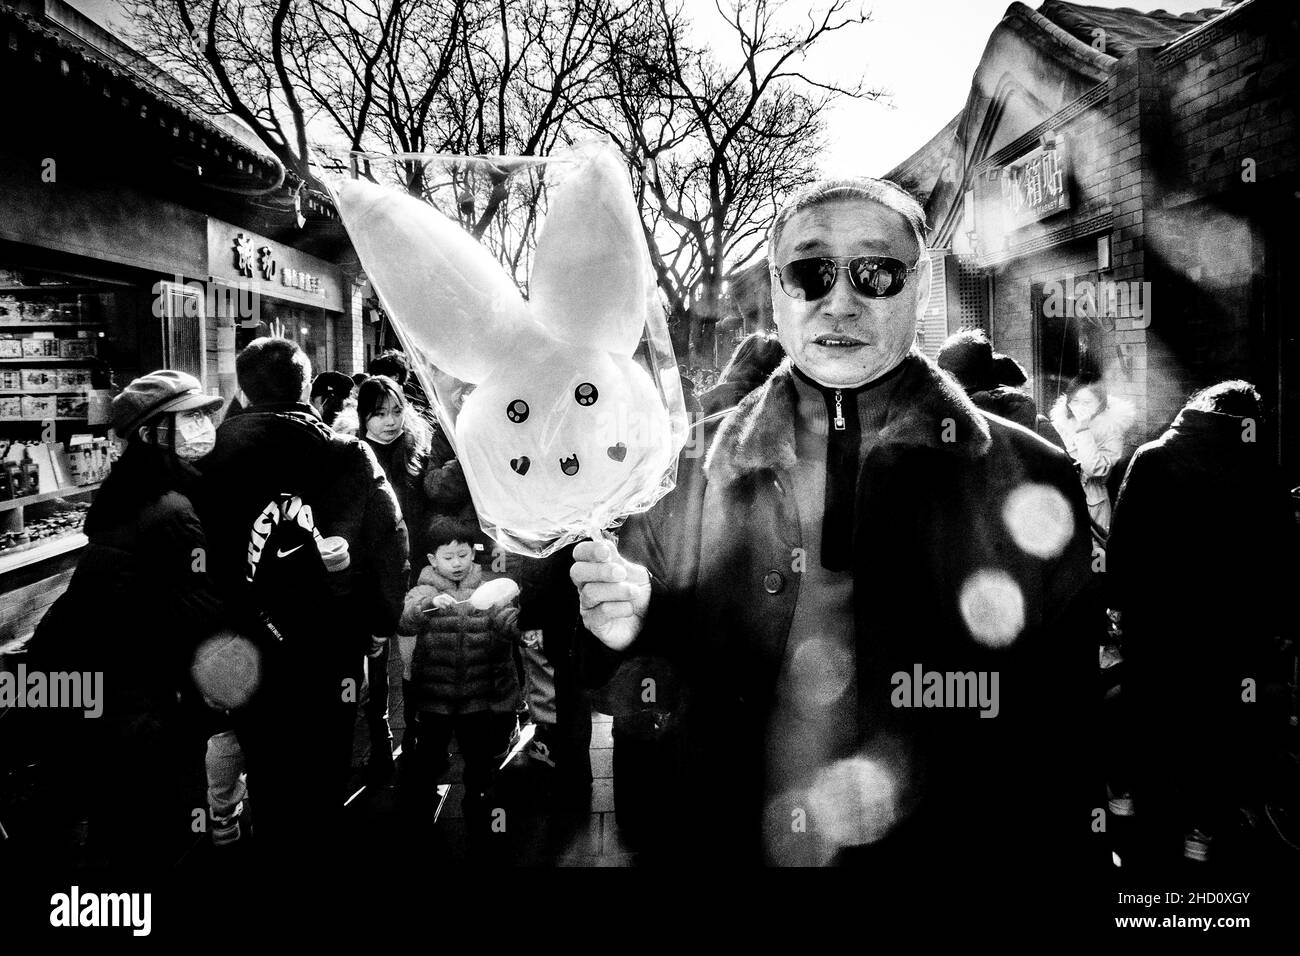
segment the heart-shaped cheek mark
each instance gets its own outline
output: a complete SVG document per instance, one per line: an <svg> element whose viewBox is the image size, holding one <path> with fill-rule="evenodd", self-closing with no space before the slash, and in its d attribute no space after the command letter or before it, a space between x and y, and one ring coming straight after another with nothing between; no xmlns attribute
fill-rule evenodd
<svg viewBox="0 0 1300 956"><path fill-rule="evenodd" d="M511 459L510 464L512 469L521 476L526 474L531 464L530 459L526 456L521 456L517 458Z"/></svg>
<svg viewBox="0 0 1300 956"><path fill-rule="evenodd" d="M627 452L627 446L622 442L618 442L617 444L608 448L607 453L610 458L618 462L624 462Z"/></svg>

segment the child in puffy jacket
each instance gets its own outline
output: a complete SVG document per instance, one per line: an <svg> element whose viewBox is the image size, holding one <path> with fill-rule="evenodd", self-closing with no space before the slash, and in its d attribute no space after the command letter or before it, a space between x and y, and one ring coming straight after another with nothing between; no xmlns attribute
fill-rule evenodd
<svg viewBox="0 0 1300 956"><path fill-rule="evenodd" d="M479 611L468 600L486 579L481 566L475 563L473 545L477 530L461 519L438 515L429 522L425 541L431 552L414 588L406 595L398 640L415 727L408 730L404 747L412 771L410 782L416 786L435 784L447 771L447 748L454 733L465 763L466 801L481 804L515 731L519 687L512 646L521 640L514 600Z"/></svg>

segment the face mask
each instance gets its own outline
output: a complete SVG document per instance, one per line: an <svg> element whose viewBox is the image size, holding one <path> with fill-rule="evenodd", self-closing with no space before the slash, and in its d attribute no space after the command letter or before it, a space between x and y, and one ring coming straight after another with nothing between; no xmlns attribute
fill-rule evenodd
<svg viewBox="0 0 1300 956"><path fill-rule="evenodd" d="M399 429L392 437L387 439L383 438L381 434L382 426L376 425L367 425L367 437L371 440L379 444L386 445L394 443L402 433Z"/></svg>
<svg viewBox="0 0 1300 956"><path fill-rule="evenodd" d="M1085 405L1078 403L1069 403L1069 410L1076 419L1080 421L1085 421L1089 419L1095 411L1095 407L1090 405Z"/></svg>
<svg viewBox="0 0 1300 956"><path fill-rule="evenodd" d="M215 426L208 415L178 417L176 424L176 438L174 450L177 457L188 462L192 462L202 458L211 452L215 444Z"/></svg>

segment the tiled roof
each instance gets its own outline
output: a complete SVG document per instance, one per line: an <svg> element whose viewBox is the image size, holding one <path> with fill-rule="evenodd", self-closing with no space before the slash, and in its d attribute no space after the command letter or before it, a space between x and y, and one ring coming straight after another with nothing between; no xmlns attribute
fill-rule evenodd
<svg viewBox="0 0 1300 956"><path fill-rule="evenodd" d="M1099 39L1104 39L1104 52L1119 59L1138 48L1156 48L1164 46L1188 31L1225 12L1224 8L1209 7L1179 16L1160 9L1145 13L1131 8L1105 8L1053 0L1046 0L1037 10L1039 14L1085 44L1093 47Z"/></svg>
<svg viewBox="0 0 1300 956"><path fill-rule="evenodd" d="M126 85L142 98L164 108L172 120L183 120L230 154L247 165L251 174L255 166L278 178L278 162L263 150L256 150L146 79L99 51L60 31L47 26L36 19L0 5L0 55L29 51L36 62L47 56L57 56L63 63L62 74L70 77L76 74L121 86Z"/></svg>

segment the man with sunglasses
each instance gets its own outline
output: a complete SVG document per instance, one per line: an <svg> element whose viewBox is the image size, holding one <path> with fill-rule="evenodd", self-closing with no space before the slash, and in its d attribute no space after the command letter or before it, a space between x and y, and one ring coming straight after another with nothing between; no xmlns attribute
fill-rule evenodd
<svg viewBox="0 0 1300 956"><path fill-rule="evenodd" d="M652 709L668 750L681 755L680 801L664 809L660 847L728 862L787 864L861 863L916 888L964 863L1022 881L1049 865L1075 866L1078 845L1092 837L1084 755L1072 736L1084 724L1094 661L1081 609L1090 576L1087 513L1067 456L1021 427L981 413L913 344L932 284L921 207L892 182L858 179L814 184L796 195L776 217L769 240L774 318L788 359L694 447L708 448L704 461L683 457L675 490L648 513L628 522L617 549L602 541L578 544L572 571L590 641L588 665L615 713ZM976 708L977 681L1000 700Z"/></svg>

